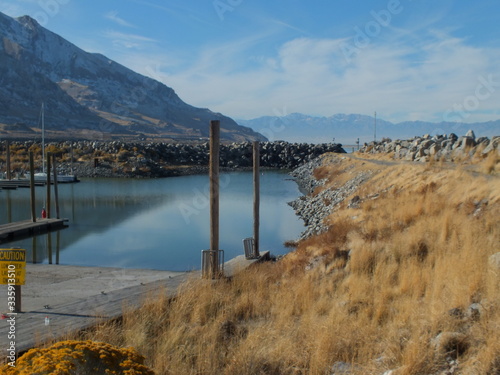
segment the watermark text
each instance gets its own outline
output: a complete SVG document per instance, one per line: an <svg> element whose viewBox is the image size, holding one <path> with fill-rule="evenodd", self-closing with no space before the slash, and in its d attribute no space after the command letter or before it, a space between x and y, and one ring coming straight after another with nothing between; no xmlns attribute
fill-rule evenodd
<svg viewBox="0 0 500 375"><path fill-rule="evenodd" d="M9 328L7 334L8 344L9 346L7 350L7 361L9 366L15 367L16 363L16 310L16 286L15 288L16 280L16 269L15 265L9 264L7 272L7 278L8 284L7 301L9 313L6 314L8 324Z"/></svg>

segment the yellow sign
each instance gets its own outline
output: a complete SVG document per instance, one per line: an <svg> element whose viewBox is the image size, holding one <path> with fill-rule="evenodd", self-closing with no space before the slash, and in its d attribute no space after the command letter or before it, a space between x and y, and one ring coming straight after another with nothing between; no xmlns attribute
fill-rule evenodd
<svg viewBox="0 0 500 375"><path fill-rule="evenodd" d="M25 285L25 276L26 272L25 268L26 264L26 251L23 249L0 249L0 284L7 285Z"/></svg>
<svg viewBox="0 0 500 375"><path fill-rule="evenodd" d="M26 263L26 250L22 249L0 249L0 262L22 262Z"/></svg>

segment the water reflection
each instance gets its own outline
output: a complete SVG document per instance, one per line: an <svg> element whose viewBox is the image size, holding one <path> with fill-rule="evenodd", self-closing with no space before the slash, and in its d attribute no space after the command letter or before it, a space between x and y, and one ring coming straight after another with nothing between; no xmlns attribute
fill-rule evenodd
<svg viewBox="0 0 500 375"><path fill-rule="evenodd" d="M188 270L200 267L200 252L209 245L209 227L208 176L186 176L184 177L152 180L96 179L85 180L78 184L59 186L61 217L69 218L69 228L7 245L26 248L33 262L39 263L161 269L168 270ZM283 242L297 237L303 229L302 221L298 220L286 202L295 198L299 193L295 183L287 180L287 175L279 172L265 172L261 178L261 250L271 250L276 255L286 253ZM226 260L243 253L242 238L252 236L252 174L240 172L221 176L220 241L220 247L226 251ZM0 193L3 204L0 208L0 219L4 222L29 219L29 191L17 190ZM45 189L37 188L37 208L42 207ZM186 207L191 208L188 216L185 212Z"/></svg>

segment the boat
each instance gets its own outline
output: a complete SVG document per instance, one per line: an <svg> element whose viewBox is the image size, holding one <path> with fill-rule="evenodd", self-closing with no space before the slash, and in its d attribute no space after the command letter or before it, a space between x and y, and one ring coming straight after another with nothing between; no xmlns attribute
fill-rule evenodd
<svg viewBox="0 0 500 375"><path fill-rule="evenodd" d="M78 178L74 175L63 175L57 174L57 182L60 183L72 183L79 182ZM43 172L39 172L41 173L35 173L35 182L46 182L47 180L47 173ZM52 179L54 178L51 174L51 183L53 183Z"/></svg>
<svg viewBox="0 0 500 375"><path fill-rule="evenodd" d="M35 182L47 182L47 174L45 170L45 135L44 112L44 103L42 103L40 118L41 118L42 130L42 172L36 173L34 174L34 178ZM79 182L78 178L73 174L65 175L57 174L57 183L70 183ZM53 183L53 175L51 175L50 178L51 183Z"/></svg>

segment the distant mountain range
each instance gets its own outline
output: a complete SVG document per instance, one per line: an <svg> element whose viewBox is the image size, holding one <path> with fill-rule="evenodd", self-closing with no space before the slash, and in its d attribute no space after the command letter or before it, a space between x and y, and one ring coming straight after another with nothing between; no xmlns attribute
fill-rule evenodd
<svg viewBox="0 0 500 375"><path fill-rule="evenodd" d="M207 109L197 108L183 102L171 88L157 81L139 74L99 54L88 53L39 25L35 20L27 16L12 18L0 13L0 137L11 136L15 137L32 138L40 132L40 108L44 101L46 132L48 137L80 139L133 139L148 138L183 142L203 139L208 136L210 120L221 120L221 139L231 141L264 140L261 135L248 128L239 125L230 118Z"/></svg>
<svg viewBox="0 0 500 375"><path fill-rule="evenodd" d="M317 117L296 113L280 117L267 116L249 120L236 120L239 124L249 127L265 136L270 140L284 140L290 142L296 142L319 143L335 141L346 145L355 145L358 138L361 144L372 141L376 137L378 141L384 137L395 139L406 139L427 134L433 135L454 133L458 135L465 135L469 129L474 130L476 136L489 136L500 135L500 120L480 123L459 123L445 122L437 123L418 121L408 121L395 124L377 117L375 125L375 117L357 114L338 114L328 117Z"/></svg>

